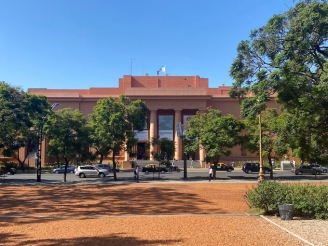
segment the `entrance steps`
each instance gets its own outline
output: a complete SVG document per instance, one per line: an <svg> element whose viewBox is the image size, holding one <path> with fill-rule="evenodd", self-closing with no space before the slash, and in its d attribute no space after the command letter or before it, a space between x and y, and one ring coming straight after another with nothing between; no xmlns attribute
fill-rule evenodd
<svg viewBox="0 0 328 246"><path fill-rule="evenodd" d="M136 160L133 162L137 163L138 166L142 167L148 164L158 164L158 162L157 161L143 160ZM184 165L184 161L183 160L179 160L174 162L176 166L177 166L181 169L183 169ZM193 168L201 168L201 164L199 160L194 160L193 163ZM190 160L187 160L187 168L190 168ZM172 160L169 161L172 162Z"/></svg>

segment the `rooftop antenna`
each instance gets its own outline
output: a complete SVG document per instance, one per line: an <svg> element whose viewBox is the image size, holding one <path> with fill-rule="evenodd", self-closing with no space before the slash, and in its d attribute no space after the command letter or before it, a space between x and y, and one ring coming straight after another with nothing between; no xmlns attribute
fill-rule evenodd
<svg viewBox="0 0 328 246"><path fill-rule="evenodd" d="M131 58L130 70L130 74L132 77L132 73L133 61L136 59L132 58Z"/></svg>

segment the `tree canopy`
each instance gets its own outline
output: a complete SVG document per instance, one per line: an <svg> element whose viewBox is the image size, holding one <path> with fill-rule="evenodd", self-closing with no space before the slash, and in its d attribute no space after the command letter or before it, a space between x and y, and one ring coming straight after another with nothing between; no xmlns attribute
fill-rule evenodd
<svg viewBox="0 0 328 246"><path fill-rule="evenodd" d="M159 171L160 169L160 165L165 165L169 168L170 162L168 159L169 157L174 155L175 150L175 146L174 142L167 138L161 138L158 136L152 138L146 146L148 149L151 145L153 148L153 152L152 150L150 154L153 156L154 160L158 161L159 167L158 165ZM158 177L160 177L160 171L158 173Z"/></svg>
<svg viewBox="0 0 328 246"><path fill-rule="evenodd" d="M4 82L0 82L0 144L3 149L3 154L6 156L12 157L18 160L24 171L24 163L26 156L22 161L20 158L19 149L27 144L30 140L35 138L36 136L35 130L37 130L39 122L46 113L50 111L50 106L45 96L38 96L24 92L21 88L12 86Z"/></svg>
<svg viewBox="0 0 328 246"><path fill-rule="evenodd" d="M282 106L282 110L285 110L298 120L294 122L300 136L296 142L301 145L302 150L312 150L302 155L306 159L311 159L311 153L315 151L322 156L327 156L328 142L327 134L328 124L328 30L328 6L327 1L313 0L298 1L295 6L284 13L273 16L266 25L251 32L249 40L244 40L239 43L237 50L237 56L231 66L230 74L234 81L230 95L231 97L241 99L243 116L253 116L264 110L266 102L275 97L278 103ZM292 140L296 141L296 135Z"/></svg>
<svg viewBox="0 0 328 246"><path fill-rule="evenodd" d="M262 157L266 157L267 162L271 165L271 171L270 176L272 180L273 176L273 166L272 159L283 156L288 155L291 147L288 142L289 136L294 133L290 132L289 123L289 118L287 113L281 114L279 116L275 108L267 108L261 115L261 133L260 132L259 122L258 118L247 118L245 121L247 132L244 138L243 143L243 147L247 149L250 153L257 153L259 156L259 146L260 142L259 138L261 134L262 138Z"/></svg>
<svg viewBox="0 0 328 246"><path fill-rule="evenodd" d="M122 95L120 95L118 99L110 98L100 99L94 109L94 113L89 115L91 130L92 128L92 145L96 150L98 155L102 158L112 153L112 159L114 170L116 169L115 153L122 151L122 150L132 152L132 147L136 145L137 141L135 137L134 130L138 130L140 131L144 129L147 110L145 103L140 100L131 101L130 99ZM115 170L114 172L114 179L117 179Z"/></svg>
<svg viewBox="0 0 328 246"><path fill-rule="evenodd" d="M208 108L208 112L203 114L197 113L188 123L188 130L186 134L185 147L186 153L195 152L201 148L206 149L206 156L205 161L208 162L213 163L215 168L214 171L214 179L215 177L215 172L217 164L222 156L229 156L231 153L231 148L241 143L241 132L244 127L243 123L239 121L232 115L223 116L219 110Z"/></svg>
<svg viewBox="0 0 328 246"><path fill-rule="evenodd" d="M87 122L81 111L77 110L73 110L70 108L65 108L54 112L48 116L48 118L44 126L44 132L47 137L49 145L48 155L52 155L61 157L65 162L65 167L64 180L66 183L66 175L67 167L70 161L74 159L74 160L79 156L85 157L89 156L89 150L90 140L89 136L90 130L87 124Z"/></svg>

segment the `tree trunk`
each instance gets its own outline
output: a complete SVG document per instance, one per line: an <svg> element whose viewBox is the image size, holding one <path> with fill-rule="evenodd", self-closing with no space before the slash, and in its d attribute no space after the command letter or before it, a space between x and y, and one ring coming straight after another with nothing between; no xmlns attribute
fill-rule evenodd
<svg viewBox="0 0 328 246"><path fill-rule="evenodd" d="M273 165L271 159L271 155L270 154L266 157L268 157L268 161L270 165L271 168L270 173L270 179L273 180Z"/></svg>
<svg viewBox="0 0 328 246"><path fill-rule="evenodd" d="M113 167L114 181L117 181L116 168L115 153L115 151L113 151L113 155L112 159L113 163Z"/></svg>
<svg viewBox="0 0 328 246"><path fill-rule="evenodd" d="M102 155L100 155L99 165L100 164L102 164L104 156Z"/></svg>
<svg viewBox="0 0 328 246"><path fill-rule="evenodd" d="M57 161L57 166L59 169L60 163L60 159L58 155L56 155Z"/></svg>
<svg viewBox="0 0 328 246"><path fill-rule="evenodd" d="M66 177L67 169L69 162L69 161L66 157L65 159L65 165L64 178L64 182L66 182Z"/></svg>

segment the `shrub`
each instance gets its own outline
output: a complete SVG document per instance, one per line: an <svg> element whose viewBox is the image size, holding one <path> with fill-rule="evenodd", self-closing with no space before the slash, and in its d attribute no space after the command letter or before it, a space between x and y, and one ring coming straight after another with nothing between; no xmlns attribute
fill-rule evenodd
<svg viewBox="0 0 328 246"><path fill-rule="evenodd" d="M278 205L279 204L287 203L294 204L294 215L301 217L321 219L328 219L328 187L323 185L317 186L308 184L304 185L300 184L293 184L293 185L286 183L285 184L274 181L266 181L255 186L251 189L247 191L244 197L249 207L263 210L265 214L279 214Z"/></svg>

